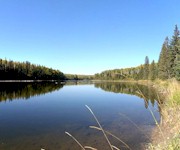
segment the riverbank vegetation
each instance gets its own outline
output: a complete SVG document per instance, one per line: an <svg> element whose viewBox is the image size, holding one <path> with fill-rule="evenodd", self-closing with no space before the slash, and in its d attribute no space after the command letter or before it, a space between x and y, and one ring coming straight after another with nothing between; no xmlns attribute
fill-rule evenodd
<svg viewBox="0 0 180 150"><path fill-rule="evenodd" d="M148 149L151 150L179 150L180 148L180 82L179 84L176 80L160 81L156 81L156 84L161 91L161 92L165 93L166 97L163 103L163 104L160 105L160 110L162 118L161 119L161 123L159 124L159 128L155 128L152 134L152 142L149 146Z"/></svg>

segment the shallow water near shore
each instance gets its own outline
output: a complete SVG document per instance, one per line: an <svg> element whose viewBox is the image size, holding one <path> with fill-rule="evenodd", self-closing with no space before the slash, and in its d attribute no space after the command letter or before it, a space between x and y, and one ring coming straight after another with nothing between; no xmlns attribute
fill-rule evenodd
<svg viewBox="0 0 180 150"><path fill-rule="evenodd" d="M94 147L100 150L108 150L109 148L103 135L100 131L88 127L92 125L97 126L97 124L85 105L88 105L93 111L104 129L109 131L128 144L131 149L135 150L139 150L143 149L143 146L150 141L149 137L153 128L155 127L155 123L148 108L152 110L158 122L160 119L160 115L158 111L157 98L157 93L152 89L141 85L126 83L92 83L74 84L74 83L66 85L47 83L22 83L1 83L0 94L1 92L0 113L0 149L5 150L31 150L43 148L47 150L79 150L80 148L72 139L65 134L66 130L80 141L82 145L86 145ZM126 150L125 145L111 137L109 137L112 144L122 149ZM143 99L142 95L138 94L139 89L147 99Z"/></svg>

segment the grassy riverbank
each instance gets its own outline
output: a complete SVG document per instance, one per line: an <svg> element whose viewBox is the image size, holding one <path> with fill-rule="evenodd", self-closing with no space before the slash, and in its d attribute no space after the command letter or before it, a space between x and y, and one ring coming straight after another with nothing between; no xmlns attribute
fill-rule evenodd
<svg viewBox="0 0 180 150"><path fill-rule="evenodd" d="M179 82L175 80L161 81L158 80L154 82L154 86L157 86L160 92L164 94L165 94L165 101L159 106L161 111L162 117L161 122L153 132L152 135L152 142L149 147L148 149L151 150L179 150L180 148L180 84Z"/></svg>
<svg viewBox="0 0 180 150"><path fill-rule="evenodd" d="M158 80L153 81L147 80L137 80L139 81L134 80L130 80L124 81L120 80L116 81L110 80L108 82L127 82L136 83L144 85L151 86L157 90L158 95L162 95L164 98L159 104L160 111L162 116L161 121L153 131L152 134L151 138L152 142L149 145L147 149L150 150L180 150L180 82L174 79L170 79L172 80L164 80L166 81ZM107 82L107 80L106 81L103 82Z"/></svg>

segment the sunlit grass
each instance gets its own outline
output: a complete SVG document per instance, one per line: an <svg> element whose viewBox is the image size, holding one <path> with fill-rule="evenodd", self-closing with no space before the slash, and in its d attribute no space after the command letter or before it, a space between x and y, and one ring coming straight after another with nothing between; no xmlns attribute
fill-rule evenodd
<svg viewBox="0 0 180 150"><path fill-rule="evenodd" d="M178 81L173 80L170 84L168 90L169 94L168 92L168 97L169 101L168 101L171 107L177 107L175 106L180 105L180 83L176 82Z"/></svg>
<svg viewBox="0 0 180 150"><path fill-rule="evenodd" d="M156 136L152 142L149 146L149 149L152 150L180 150L180 84L175 80L170 80L168 81L158 81L160 85L160 89L161 87L166 93L166 97L165 101L162 106L161 104L160 106L162 118L162 124L159 126L161 130L160 134L162 132L165 138L164 138L159 134L157 133L153 136Z"/></svg>

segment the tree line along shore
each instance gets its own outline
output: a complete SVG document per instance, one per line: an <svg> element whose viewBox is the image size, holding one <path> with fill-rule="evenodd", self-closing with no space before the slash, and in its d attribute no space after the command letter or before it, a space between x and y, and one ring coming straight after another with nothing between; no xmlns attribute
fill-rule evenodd
<svg viewBox="0 0 180 150"><path fill-rule="evenodd" d="M165 80L169 79L176 78L176 80L180 80L180 39L179 35L180 33L178 28L176 24L174 31L174 33L171 39L170 38L166 37L161 49L158 62L154 62L156 61L152 60L151 64L147 55L145 58L145 63L140 65L136 67L127 68L119 69L107 70L95 75L95 79L110 80L153 80L158 79Z"/></svg>

